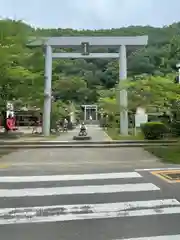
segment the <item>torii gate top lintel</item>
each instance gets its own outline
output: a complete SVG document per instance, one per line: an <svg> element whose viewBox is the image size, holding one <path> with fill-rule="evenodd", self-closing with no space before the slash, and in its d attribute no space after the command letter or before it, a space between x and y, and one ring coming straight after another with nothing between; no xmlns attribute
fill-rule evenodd
<svg viewBox="0 0 180 240"><path fill-rule="evenodd" d="M77 47L83 43L87 43L92 46L99 46L110 47L115 46L119 47L121 45L132 46L136 46L147 45L148 43L148 38L147 34L142 36L72 36L64 37L66 36L60 37L47 37L31 38L28 43L27 46L32 47L37 47L43 45L49 45L54 47L58 47L60 46L64 48L68 47Z"/></svg>

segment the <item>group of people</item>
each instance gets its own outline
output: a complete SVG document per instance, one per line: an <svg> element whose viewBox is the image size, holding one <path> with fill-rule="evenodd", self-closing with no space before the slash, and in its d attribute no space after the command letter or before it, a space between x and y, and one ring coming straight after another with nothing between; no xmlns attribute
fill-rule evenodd
<svg viewBox="0 0 180 240"><path fill-rule="evenodd" d="M68 123L69 123L67 119L66 118L63 120L57 120L56 125L56 130L59 131L60 131L61 128L63 131L67 131L68 127Z"/></svg>
<svg viewBox="0 0 180 240"><path fill-rule="evenodd" d="M38 132L38 128L41 128L42 126L42 121L41 123L40 119L36 118L34 118L32 123L33 129L32 130L32 134L35 134L33 133L37 134Z"/></svg>
<svg viewBox="0 0 180 240"><path fill-rule="evenodd" d="M17 130L16 124L16 120L15 117L10 114L9 114L5 121L4 128L5 126L6 131L12 131ZM58 120L56 123L57 129L60 130L60 127L63 131L67 131L69 122L68 121L66 118L63 120ZM34 118L32 121L31 126L32 124L33 130L32 128L32 133L38 133L38 128L41 127L42 127L42 123L39 118ZM84 122L80 123L80 131L87 131L87 128Z"/></svg>
<svg viewBox="0 0 180 240"><path fill-rule="evenodd" d="M56 131L60 131L62 129L63 131L67 131L68 127L68 121L66 118L63 120L57 120L56 123ZM33 118L33 122L32 124L33 128L32 130L32 134L34 133L38 133L38 128L41 127L42 127L42 123L39 119L35 118L34 120Z"/></svg>
<svg viewBox="0 0 180 240"><path fill-rule="evenodd" d="M67 119L66 118L63 120L57 120L56 125L56 131L67 131L68 129L68 125L69 123ZM40 125L41 125L39 121L37 120L38 119L34 120L33 124L33 128L32 133L37 133L37 130ZM80 125L80 131L87 131L87 128L84 122L83 121Z"/></svg>

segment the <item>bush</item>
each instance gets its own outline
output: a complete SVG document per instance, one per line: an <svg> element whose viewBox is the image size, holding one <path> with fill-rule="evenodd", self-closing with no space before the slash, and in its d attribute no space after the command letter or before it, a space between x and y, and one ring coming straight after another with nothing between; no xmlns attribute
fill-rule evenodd
<svg viewBox="0 0 180 240"><path fill-rule="evenodd" d="M164 123L160 122L149 122L141 125L141 130L143 134L145 139L154 140L158 139L162 139L168 132L168 128L167 127Z"/></svg>
<svg viewBox="0 0 180 240"><path fill-rule="evenodd" d="M178 120L174 120L170 125L172 135L178 137L176 136L180 136L180 121Z"/></svg>

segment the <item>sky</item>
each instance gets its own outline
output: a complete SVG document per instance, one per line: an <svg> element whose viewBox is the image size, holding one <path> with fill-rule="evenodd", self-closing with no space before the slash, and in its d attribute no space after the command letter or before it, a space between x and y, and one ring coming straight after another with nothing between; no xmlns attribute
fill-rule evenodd
<svg viewBox="0 0 180 240"><path fill-rule="evenodd" d="M12 18L18 20L22 20L30 24L35 27L46 28L62 28L85 29L97 29L118 28L131 25L143 25L162 26L171 24L180 21L180 0L0 0L0 18Z"/></svg>

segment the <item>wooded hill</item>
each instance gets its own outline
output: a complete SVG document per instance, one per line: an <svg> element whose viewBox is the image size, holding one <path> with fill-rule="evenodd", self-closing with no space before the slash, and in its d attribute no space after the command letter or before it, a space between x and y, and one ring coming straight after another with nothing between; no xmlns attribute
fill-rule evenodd
<svg viewBox="0 0 180 240"><path fill-rule="evenodd" d="M132 48L128 50L128 77L132 77L136 75L140 75L144 73L156 76L163 76L174 71L176 63L180 60L180 23L176 23L162 28L156 28L149 26L132 26L125 28L101 30L92 31L88 30L79 31L71 29L35 29L27 25L20 21L4 20L0 20L0 65L0 98L1 106L7 100L16 100L17 107L26 104L34 106L42 107L43 99L44 69L44 61L42 48L38 48L33 50L26 47L29 36L78 36L82 35L91 36L124 36L149 35L149 45L135 50ZM61 60L53 61L53 92L59 100L58 103L62 111L70 100L76 104L93 103L97 102L99 98L109 96L114 94L114 88L118 81L118 61L106 59L93 59L85 60L81 59L71 60ZM112 51L112 49L106 49L103 51ZM95 51L101 51L104 49L98 49Z"/></svg>

